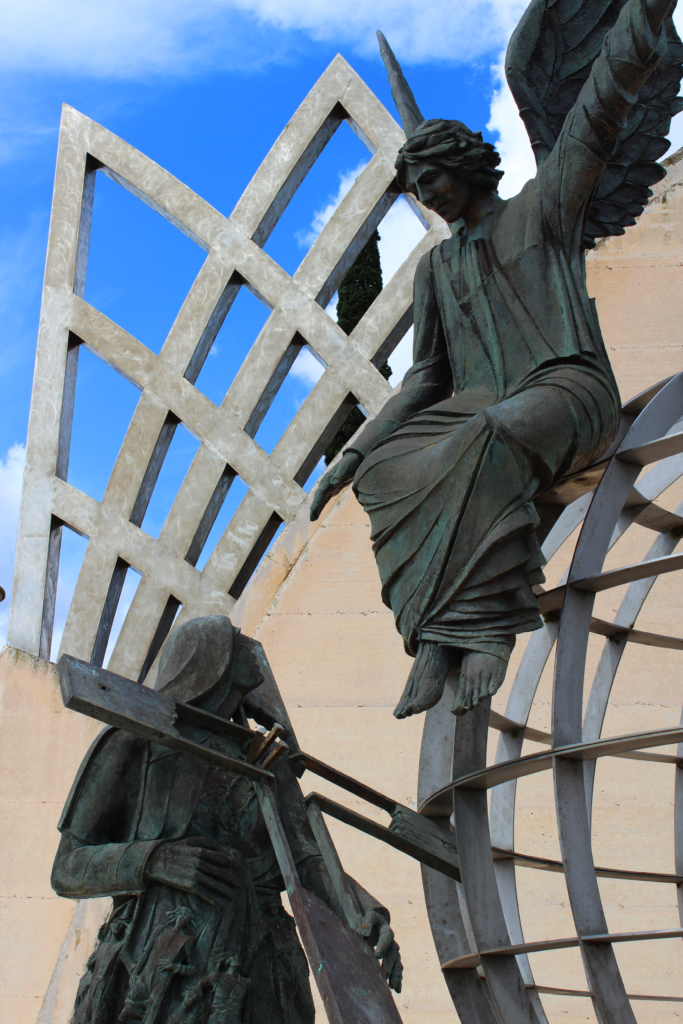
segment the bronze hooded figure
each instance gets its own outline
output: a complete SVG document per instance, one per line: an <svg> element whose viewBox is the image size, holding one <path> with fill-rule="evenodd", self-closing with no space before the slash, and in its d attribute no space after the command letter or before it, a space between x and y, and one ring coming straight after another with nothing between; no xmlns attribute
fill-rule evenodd
<svg viewBox="0 0 683 1024"><path fill-rule="evenodd" d="M284 910L280 895L285 885L274 847L252 781L196 755L118 728L107 728L99 735L81 765L59 823L61 838L52 873L52 886L59 895L76 899L111 896L114 902L80 982L71 1024L313 1024L315 1016L307 963L292 917ZM228 721L248 715L271 728L276 720L282 721L293 752L298 748L261 645L240 633L227 617L215 615L187 621L173 632L162 649L158 678L160 693ZM292 763L286 755L273 764L274 788L282 824L302 885L342 920L343 912L308 817ZM363 934L374 940L387 982L400 992L402 967L388 912L350 876L344 875L362 916ZM183 733L194 745L244 761L244 742L195 723ZM95 668L106 691L108 673Z"/></svg>
<svg viewBox="0 0 683 1024"><path fill-rule="evenodd" d="M543 495L565 476L587 466L609 450L621 420L619 394L586 285L584 252L598 237L621 233L642 211L652 185L666 173L655 161L666 151L671 115L677 112L683 50L671 19L671 0L532 0L508 47L506 74L534 147L539 170L516 197L504 201L497 194L499 157L494 148L458 121L424 120L393 54L380 32L380 45L407 137L396 159L397 183L450 224L452 236L420 259L414 285L414 361L399 390L320 481L310 515L315 519L331 496L349 482L371 519L373 547L382 583L382 595L415 662L395 715L401 718L424 711L440 700L448 671L460 668L460 683L452 711L460 715L500 688L517 634L542 627L534 586L543 583L541 543L559 511L543 504Z"/></svg>

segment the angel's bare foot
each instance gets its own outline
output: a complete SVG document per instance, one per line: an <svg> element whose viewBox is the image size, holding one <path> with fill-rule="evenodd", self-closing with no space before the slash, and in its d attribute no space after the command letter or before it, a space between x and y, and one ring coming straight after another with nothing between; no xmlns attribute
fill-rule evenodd
<svg viewBox="0 0 683 1024"><path fill-rule="evenodd" d="M446 678L453 662L455 650L446 646L429 642L420 643L416 657L401 698L394 712L395 717L402 719L427 710L437 704L443 693Z"/></svg>
<svg viewBox="0 0 683 1024"><path fill-rule="evenodd" d="M487 697L495 694L504 681L507 667L507 663L502 659L490 654L474 651L468 651L463 657L458 688L451 710L457 716L461 716L474 707Z"/></svg>

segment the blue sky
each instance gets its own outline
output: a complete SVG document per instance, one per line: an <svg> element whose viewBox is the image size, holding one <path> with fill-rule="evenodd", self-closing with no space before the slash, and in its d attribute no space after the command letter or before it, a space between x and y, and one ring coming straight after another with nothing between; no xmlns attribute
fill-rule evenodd
<svg viewBox="0 0 683 1024"><path fill-rule="evenodd" d="M500 56L525 3L521 0L455 0L431 3L349 0L343 5L327 0L91 0L0 0L0 344L0 584L9 592L61 102L67 102L144 152L227 215L282 129L337 52L341 52L393 114L394 109L373 33L381 27L403 62L425 116L457 117L498 143L507 173L502 194L514 194L533 170L527 141L500 76ZM191 241L116 184L98 174L86 299L157 352L205 256ZM81 352L69 481L100 499L138 396L134 388L89 352ZM285 213L265 249L291 273L368 156L357 137L343 124ZM266 309L244 288L229 315L196 385L218 404L265 319ZM318 367L306 352L295 365L255 439L270 451L315 381ZM142 528L156 536L198 443L179 427ZM393 273L422 230L405 204L399 202L381 229L384 279ZM56 627L58 636L85 545L71 534L65 538ZM234 484L215 530L221 530L245 491ZM410 361L406 343L392 361L397 381ZM0 642L4 641L8 601L0 606Z"/></svg>

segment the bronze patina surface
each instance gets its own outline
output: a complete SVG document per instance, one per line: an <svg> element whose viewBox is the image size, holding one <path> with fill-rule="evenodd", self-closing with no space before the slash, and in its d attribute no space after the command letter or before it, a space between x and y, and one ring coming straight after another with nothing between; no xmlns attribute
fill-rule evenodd
<svg viewBox="0 0 683 1024"><path fill-rule="evenodd" d="M79 986L72 1024L312 1024L315 1017L307 961L297 936L297 926L310 962L315 954L316 981L334 1024L395 1024L400 1020L386 983L400 991L402 966L386 910L351 877L338 870L335 884L315 836L289 753L299 749L260 644L240 634L223 615L185 622L166 642L159 670L160 692L154 692L97 667L64 656L60 662L60 683L66 704L122 728L107 728L93 744L78 773L60 821L61 839L51 878L54 890L69 898L113 897L113 908ZM286 886L297 923L283 908L280 893ZM247 729L248 717L269 729L265 736ZM279 736L286 737L290 749L273 758ZM354 928L349 927L345 904L354 907Z"/></svg>
<svg viewBox="0 0 683 1024"><path fill-rule="evenodd" d="M451 710L460 715L500 688L516 635L542 627L534 586L544 582L540 543L560 512L542 499L562 478L591 464L608 450L620 426L619 395L585 279L584 251L599 236L622 233L639 213L664 169L654 162L669 146L663 137L676 110L682 51L666 0L568 4L533 0L509 44L507 74L537 156L538 172L513 199L503 200L497 194L499 157L491 145L458 121L424 120L394 56L380 33L380 44L408 139L396 160L398 185L450 223L452 237L427 253L418 264L414 288L414 361L400 388L321 481L310 515L315 519L331 496L349 482L369 516L383 597L415 662L395 715L400 718L426 710L440 699L449 670L460 667L460 683Z"/></svg>

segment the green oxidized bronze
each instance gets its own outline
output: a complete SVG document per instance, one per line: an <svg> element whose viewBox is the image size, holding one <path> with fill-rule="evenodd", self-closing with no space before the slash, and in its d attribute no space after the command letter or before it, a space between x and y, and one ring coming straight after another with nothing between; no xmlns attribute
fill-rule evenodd
<svg viewBox="0 0 683 1024"><path fill-rule="evenodd" d="M294 752L298 748L260 644L244 636L223 615L190 620L175 630L162 649L156 693L76 659L61 658L59 673L92 686L101 703L79 708L105 721L120 720L123 727L104 730L91 747L77 775L60 822L61 839L51 880L58 895L77 899L110 896L114 902L80 984L71 1024L313 1024L315 1017L307 964L293 919L282 906L283 874L275 843L244 757L254 739L240 739L230 721L252 718L271 729L277 719ZM340 899L315 837L290 758L267 756L261 767L272 771L274 805L281 820L283 837L312 910L338 946L348 942ZM376 943L368 981L386 991L386 981L400 992L402 969L387 910L347 874L343 881L358 911L360 931ZM373 959L382 958L384 981ZM164 745L170 733L177 738L174 746ZM368 1020L361 1011L353 1020Z"/></svg>
<svg viewBox="0 0 683 1024"><path fill-rule="evenodd" d="M511 200L497 195L499 156L492 147L458 121L424 120L394 56L380 32L380 45L407 137L396 161L398 185L451 224L452 237L424 256L417 267L414 289L414 362L401 387L320 482L310 515L315 520L331 496L350 481L370 520L384 603L391 607L406 649L416 659L395 715L400 718L426 710L440 700L448 671L460 668L460 682L452 711L460 715L500 688L516 635L542 626L533 586L543 583L541 543L560 510L543 504L543 495L563 477L590 464L606 452L616 436L620 418L619 394L585 282L584 249L634 223L664 170L656 161L666 150L671 115L676 112L683 51L672 22L670 0L584 0L582 6L562 0L533 0L510 42L506 65L508 80L529 133L539 167L536 176Z"/></svg>

